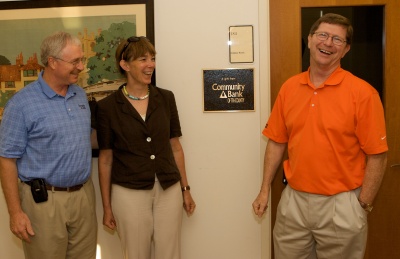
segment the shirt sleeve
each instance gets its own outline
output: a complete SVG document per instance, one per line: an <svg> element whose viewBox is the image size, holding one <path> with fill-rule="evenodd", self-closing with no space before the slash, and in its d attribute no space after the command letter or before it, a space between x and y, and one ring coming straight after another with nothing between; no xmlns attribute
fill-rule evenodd
<svg viewBox="0 0 400 259"><path fill-rule="evenodd" d="M283 96L282 89L279 93L272 110L269 118L266 125L262 132L262 134L269 138L270 139L278 143L287 143L288 141L288 135L286 126L284 118L284 114L283 107L284 106L283 99L282 94Z"/></svg>
<svg viewBox="0 0 400 259"><path fill-rule="evenodd" d="M20 158L24 153L26 148L27 142L27 127L25 123L24 115L21 107L19 107L17 99L11 99L7 104L5 108L0 126L0 156L11 158Z"/></svg>
<svg viewBox="0 0 400 259"><path fill-rule="evenodd" d="M175 99L174 95L171 91L170 94L171 92L169 100L170 114L171 117L170 122L170 138L173 138L182 136L181 128L180 123L179 116Z"/></svg>
<svg viewBox="0 0 400 259"><path fill-rule="evenodd" d="M95 113L97 132L97 137L99 148L100 149L111 149L113 148L114 138L112 133L111 126L110 116L108 113L110 109L107 109L107 106L103 103L99 102L96 107Z"/></svg>
<svg viewBox="0 0 400 259"><path fill-rule="evenodd" d="M388 150L385 121L383 107L379 95L375 90L373 93L362 99L359 106L357 113L357 119L356 134L359 140L362 150L367 154L378 154L384 152Z"/></svg>

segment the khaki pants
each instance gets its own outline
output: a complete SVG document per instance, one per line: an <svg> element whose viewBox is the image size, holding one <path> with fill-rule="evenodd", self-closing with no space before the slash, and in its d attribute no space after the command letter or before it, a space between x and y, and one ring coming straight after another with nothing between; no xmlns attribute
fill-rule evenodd
<svg viewBox="0 0 400 259"><path fill-rule="evenodd" d="M112 185L112 194L111 194L113 213L117 224L117 231L120 237L123 253L125 259L148 259L152 258L159 259L180 259L180 245L181 227L183 208L183 200L179 182L165 190L164 191L157 180L152 190L135 190L122 187L118 185Z"/></svg>
<svg viewBox="0 0 400 259"><path fill-rule="evenodd" d="M274 245L275 259L362 259L365 252L367 236L367 214L361 207L358 200L359 189L330 196L312 194L296 191L287 185L279 202L276 221L273 233Z"/></svg>
<svg viewBox="0 0 400 259"><path fill-rule="evenodd" d="M32 196L30 186L21 182L19 186L22 208L29 218L31 222L35 236L31 237L31 243L22 242L26 259L94 259L96 256L97 234L97 221L95 207L95 195L92 182L90 179L80 190L72 192L58 191L48 191L48 201L41 203L35 203Z"/></svg>

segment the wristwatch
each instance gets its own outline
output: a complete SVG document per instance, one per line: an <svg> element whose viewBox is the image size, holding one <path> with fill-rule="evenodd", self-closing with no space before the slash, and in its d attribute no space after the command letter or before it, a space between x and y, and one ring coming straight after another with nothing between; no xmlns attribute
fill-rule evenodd
<svg viewBox="0 0 400 259"><path fill-rule="evenodd" d="M181 187L182 192L189 190L190 190L190 186L188 184L187 186Z"/></svg>
<svg viewBox="0 0 400 259"><path fill-rule="evenodd" d="M359 201L359 202L361 206L365 211L369 213L373 210L373 206L370 204L365 203L360 200Z"/></svg>

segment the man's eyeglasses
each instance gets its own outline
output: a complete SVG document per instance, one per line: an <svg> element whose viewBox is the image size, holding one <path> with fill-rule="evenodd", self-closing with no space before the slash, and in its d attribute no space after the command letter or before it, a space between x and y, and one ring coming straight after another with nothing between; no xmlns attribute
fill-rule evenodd
<svg viewBox="0 0 400 259"><path fill-rule="evenodd" d="M127 43L124 46L121 52L121 60L123 60L123 55L127 48L131 42L139 42L141 38L146 39L147 39L146 37L142 36L138 37L136 36L132 36L127 39Z"/></svg>
<svg viewBox="0 0 400 259"><path fill-rule="evenodd" d="M75 67L77 67L82 61L83 65L86 61L86 58L84 57L77 59L76 59L72 61L67 61L63 59L56 57L54 57L55 59L60 60L67 63L71 64Z"/></svg>
<svg viewBox="0 0 400 259"><path fill-rule="evenodd" d="M314 32L314 33L319 40L324 41L328 39L328 38L332 38L332 41L335 45L340 46L344 44L347 41L337 36L330 36L328 33L324 32Z"/></svg>

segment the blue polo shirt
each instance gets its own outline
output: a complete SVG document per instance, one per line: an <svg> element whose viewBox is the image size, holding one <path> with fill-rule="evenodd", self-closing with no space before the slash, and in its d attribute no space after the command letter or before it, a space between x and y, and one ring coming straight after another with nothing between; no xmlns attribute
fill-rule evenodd
<svg viewBox="0 0 400 259"><path fill-rule="evenodd" d="M42 78L43 72L39 75L38 80L28 85L14 95L7 103L0 126L0 156L8 158L17 158L18 177L23 181L28 181L35 178L43 178L51 185L59 187L69 187L86 182L91 173L91 145L90 140L91 126L90 110L86 95L83 89L76 85L70 85L65 97L55 93Z"/></svg>

